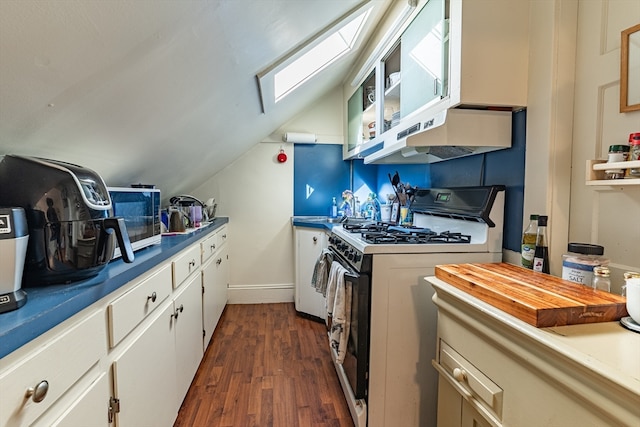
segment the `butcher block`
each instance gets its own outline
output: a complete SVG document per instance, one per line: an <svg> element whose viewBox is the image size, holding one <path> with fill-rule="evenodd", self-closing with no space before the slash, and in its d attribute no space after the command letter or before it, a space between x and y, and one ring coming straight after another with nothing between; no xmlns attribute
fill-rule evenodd
<svg viewBox="0 0 640 427"><path fill-rule="evenodd" d="M435 266L435 276L457 288L536 327L547 327L613 321L627 316L625 297L607 292L597 290L549 275L506 263L490 263L486 264L452 264Z"/></svg>

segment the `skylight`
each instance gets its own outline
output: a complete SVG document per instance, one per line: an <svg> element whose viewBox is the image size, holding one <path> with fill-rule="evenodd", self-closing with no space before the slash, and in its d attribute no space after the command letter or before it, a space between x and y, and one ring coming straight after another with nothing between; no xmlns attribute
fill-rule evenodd
<svg viewBox="0 0 640 427"><path fill-rule="evenodd" d="M257 76L259 81L263 107L263 111L266 111L268 105L276 103L284 98L294 90L351 51L354 47L371 11L371 6L365 8L361 6L356 9L306 43L302 48L297 49Z"/></svg>

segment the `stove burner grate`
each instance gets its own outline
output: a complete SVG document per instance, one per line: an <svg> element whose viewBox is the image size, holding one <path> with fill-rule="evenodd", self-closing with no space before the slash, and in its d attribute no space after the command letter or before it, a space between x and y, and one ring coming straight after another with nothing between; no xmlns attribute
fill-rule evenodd
<svg viewBox="0 0 640 427"><path fill-rule="evenodd" d="M413 231L390 230L381 232L363 232L361 235L364 241L371 244L424 244L447 243L471 243L471 236L458 233L454 233L447 231L441 233L437 233L427 229L417 229Z"/></svg>

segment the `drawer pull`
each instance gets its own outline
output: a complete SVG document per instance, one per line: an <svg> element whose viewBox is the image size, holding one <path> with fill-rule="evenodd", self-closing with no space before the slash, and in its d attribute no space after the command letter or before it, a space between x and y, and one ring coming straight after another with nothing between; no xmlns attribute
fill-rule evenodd
<svg viewBox="0 0 640 427"><path fill-rule="evenodd" d="M48 390L48 382L45 380L43 380L35 386L28 388L25 394L25 398L30 398L36 403L43 401L47 394Z"/></svg>
<svg viewBox="0 0 640 427"><path fill-rule="evenodd" d="M210 247L211 250L215 250L216 246L215 244L212 244Z"/></svg>
<svg viewBox="0 0 640 427"><path fill-rule="evenodd" d="M216 260L216 264L219 265L222 263L222 258L220 258Z"/></svg>
<svg viewBox="0 0 640 427"><path fill-rule="evenodd" d="M462 369L458 368L454 368L453 373L453 377L459 382L463 382L467 380L467 372Z"/></svg>
<svg viewBox="0 0 640 427"><path fill-rule="evenodd" d="M195 259L192 259L189 263L189 268L190 268L196 265Z"/></svg>
<svg viewBox="0 0 640 427"><path fill-rule="evenodd" d="M315 244L318 240L318 238L314 236L312 240L313 240L313 241Z"/></svg>
<svg viewBox="0 0 640 427"><path fill-rule="evenodd" d="M222 238L226 239L228 237L226 236L228 235L224 234L223 233Z"/></svg>
<svg viewBox="0 0 640 427"><path fill-rule="evenodd" d="M149 300L150 299L152 303L156 303L155 302L157 298L157 295L155 291L149 296L147 296L147 303Z"/></svg>
<svg viewBox="0 0 640 427"><path fill-rule="evenodd" d="M174 318L177 319L179 315L179 313L183 312L183 306L181 303L180 307L176 308L176 309L173 315Z"/></svg>

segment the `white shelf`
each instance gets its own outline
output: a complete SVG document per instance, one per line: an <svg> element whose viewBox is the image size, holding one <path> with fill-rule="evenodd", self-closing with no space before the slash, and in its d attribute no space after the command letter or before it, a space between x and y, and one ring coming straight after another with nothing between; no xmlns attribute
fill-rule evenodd
<svg viewBox="0 0 640 427"><path fill-rule="evenodd" d="M623 169L640 168L640 160L608 163L606 160L587 160L586 165L586 186L608 186L612 187L640 185L640 178L607 179L604 179L605 175L605 170L614 169Z"/></svg>

